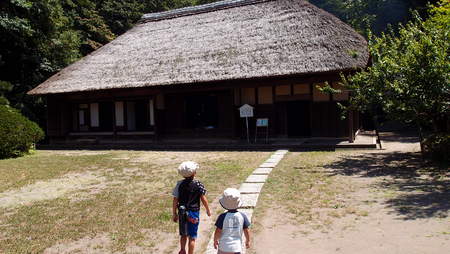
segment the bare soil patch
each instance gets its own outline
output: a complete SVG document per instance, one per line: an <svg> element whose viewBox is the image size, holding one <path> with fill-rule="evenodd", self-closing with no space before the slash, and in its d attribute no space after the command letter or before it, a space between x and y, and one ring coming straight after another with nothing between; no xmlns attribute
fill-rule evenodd
<svg viewBox="0 0 450 254"><path fill-rule="evenodd" d="M270 202L269 204L260 202L254 217L255 227L254 246L250 253L315 253L445 253L450 247L450 176L448 168L440 168L424 162L417 152L419 148L415 137L384 132L383 150L327 153L322 155L322 163L314 162L314 153L298 153L300 166L293 165L292 158L282 162L278 168L271 173L272 180L276 182L286 182L288 186L297 188L287 188L282 196L267 183L260 201ZM307 184L312 185L302 190L302 184L291 184L290 175ZM317 194L314 189L318 190L322 194ZM326 186L320 186L325 180Z"/></svg>
<svg viewBox="0 0 450 254"><path fill-rule="evenodd" d="M30 185L28 185L16 190L12 190L0 193L0 208L12 208L24 205L30 205L35 202L55 199L81 190L88 191L93 191L95 192L106 187L102 183L107 179L95 172L88 171L83 173L72 173L60 178L47 181L40 181Z"/></svg>
<svg viewBox="0 0 450 254"><path fill-rule="evenodd" d="M107 253L108 249L111 245L111 240L108 234L103 234L93 237L87 236L75 241L62 243L57 244L47 249L42 253L47 254L59 254L82 253L87 253L98 254Z"/></svg>
<svg viewBox="0 0 450 254"><path fill-rule="evenodd" d="M98 151L80 150L72 151L66 150L62 151L56 150L48 150L49 154L57 155L72 156L85 156L100 155L104 155L109 153L106 151Z"/></svg>

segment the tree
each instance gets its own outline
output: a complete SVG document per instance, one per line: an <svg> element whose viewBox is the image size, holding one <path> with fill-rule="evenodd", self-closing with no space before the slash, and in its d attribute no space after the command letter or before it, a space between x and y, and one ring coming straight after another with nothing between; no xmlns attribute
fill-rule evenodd
<svg viewBox="0 0 450 254"><path fill-rule="evenodd" d="M416 123L422 140L423 129L430 127L434 133L449 133L447 121L449 120L450 108L450 3L442 1L440 5L431 8L429 19L424 21L415 12L413 20L405 25L400 25L398 33L391 31L378 37L369 34L369 48L373 63L370 67L347 78L343 78L343 85L352 92L351 108L366 112L370 112L376 116L376 109L382 108L388 117L410 123Z"/></svg>
<svg viewBox="0 0 450 254"><path fill-rule="evenodd" d="M385 31L389 24L406 23L411 17L408 11L412 9L420 11L422 13L426 6L427 1L419 0L372 0L368 1L356 0L308 0L317 6L326 10L352 26L356 30L367 37L368 35L368 31L370 31L374 34L378 35ZM436 0L428 0L431 2L436 2Z"/></svg>

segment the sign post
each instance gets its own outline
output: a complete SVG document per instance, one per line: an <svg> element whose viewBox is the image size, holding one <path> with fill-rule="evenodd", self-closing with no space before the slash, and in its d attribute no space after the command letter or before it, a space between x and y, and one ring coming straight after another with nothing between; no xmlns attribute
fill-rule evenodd
<svg viewBox="0 0 450 254"><path fill-rule="evenodd" d="M258 130L258 128L265 128L266 132L265 139L266 139L266 143L268 143L269 127L269 119L267 118L259 118L256 120L255 137L255 143L257 142Z"/></svg>
<svg viewBox="0 0 450 254"><path fill-rule="evenodd" d="M254 116L253 111L253 107L247 104L245 104L239 108L240 113L240 117L246 119L247 139L248 143L250 143L249 129L248 120L249 117L253 117Z"/></svg>

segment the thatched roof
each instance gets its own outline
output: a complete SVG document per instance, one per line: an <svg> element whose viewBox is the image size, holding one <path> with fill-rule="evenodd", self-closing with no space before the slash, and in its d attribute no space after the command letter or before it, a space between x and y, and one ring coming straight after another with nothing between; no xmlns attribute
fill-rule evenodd
<svg viewBox="0 0 450 254"><path fill-rule="evenodd" d="M193 85L204 82L271 77L346 70L366 66L368 62L367 41L349 26L330 14L303 0L232 0L155 14L144 15L140 23L130 30L110 43L61 71L28 93L31 94L48 94L122 88L132 88L178 84Z"/></svg>

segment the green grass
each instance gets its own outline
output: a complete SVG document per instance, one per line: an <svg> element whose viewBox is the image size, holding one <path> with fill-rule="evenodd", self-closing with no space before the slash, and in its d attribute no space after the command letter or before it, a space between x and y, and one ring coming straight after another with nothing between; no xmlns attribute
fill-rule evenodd
<svg viewBox="0 0 450 254"><path fill-rule="evenodd" d="M180 161L192 159L198 161L201 167L197 176L205 185L208 190L208 200L213 200L228 186L236 185L243 181L252 170L268 157L270 153L236 152L213 153L209 152L197 153L111 151L103 154L87 155L66 155L50 151L38 151L36 154L16 159L0 161L0 180L1 186L0 199L3 191L13 192L19 188L41 181L49 181L59 178L63 179L67 173L92 171L102 179L101 187L97 187L93 190L83 189L54 199L38 201L26 206L18 206L10 208L0 208L0 253L39 253L56 244L79 240L85 237L94 237L106 233L111 241L111 246L95 246L108 252L125 251L128 246L142 246L149 250L162 239L156 238L148 240L148 231L156 235L160 233L173 233L173 238L177 239L177 225L171 221L171 191L179 177L175 171Z"/></svg>
<svg viewBox="0 0 450 254"><path fill-rule="evenodd" d="M352 186L345 182L339 181L337 177L331 174L330 170L324 167L325 166L336 160L336 152L303 152L301 153L289 153L272 172L267 182L264 187L258 203L258 207L255 211L255 221L260 221L266 212L277 210L287 215L290 222L298 225L307 224L316 229L324 228L330 225L333 218L339 218L353 212L351 207L342 199L342 195L344 195L352 192ZM256 224L255 230L262 230L261 225Z"/></svg>

